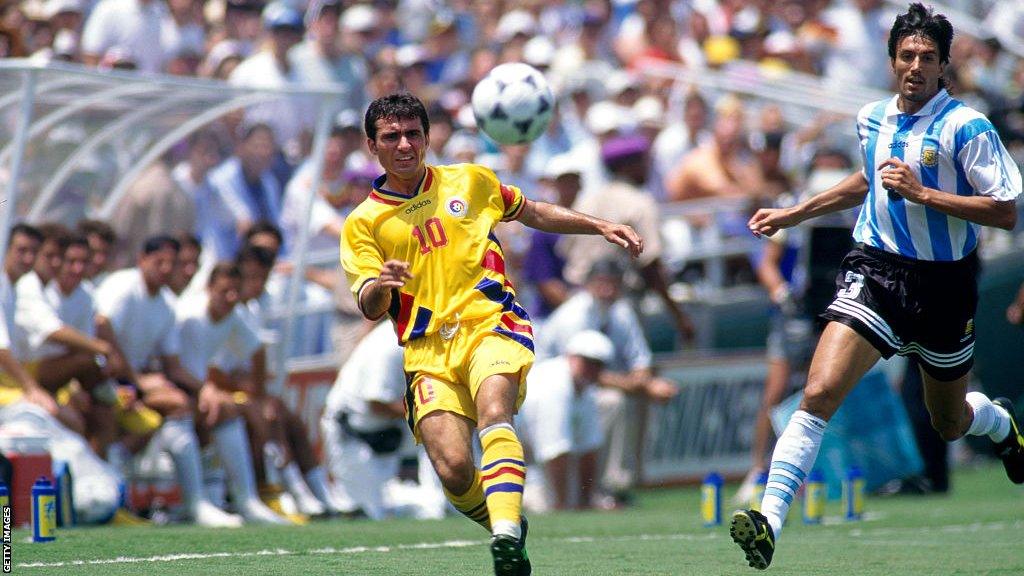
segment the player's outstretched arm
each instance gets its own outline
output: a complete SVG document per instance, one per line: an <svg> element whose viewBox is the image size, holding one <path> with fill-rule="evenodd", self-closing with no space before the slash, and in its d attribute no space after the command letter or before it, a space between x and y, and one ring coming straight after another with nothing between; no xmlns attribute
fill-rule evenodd
<svg viewBox="0 0 1024 576"><path fill-rule="evenodd" d="M387 260L383 265L377 279L369 281L359 293L359 306L365 317L372 320L378 319L385 314L391 304L391 290L395 288L401 288L412 276L409 270L409 263L397 260Z"/></svg>
<svg viewBox="0 0 1024 576"><path fill-rule="evenodd" d="M607 241L620 246L630 252L631 256L636 257L643 251L643 240L630 226L611 222L563 207L558 205L524 199L525 204L518 220L526 226L543 231L566 234L583 234L602 235Z"/></svg>
<svg viewBox="0 0 1024 576"><path fill-rule="evenodd" d="M854 207L861 204L868 191L868 183L862 172L858 171L849 175L834 186L794 206L786 208L759 209L748 222L748 227L755 236L771 236L781 229L792 227L806 220L822 215Z"/></svg>

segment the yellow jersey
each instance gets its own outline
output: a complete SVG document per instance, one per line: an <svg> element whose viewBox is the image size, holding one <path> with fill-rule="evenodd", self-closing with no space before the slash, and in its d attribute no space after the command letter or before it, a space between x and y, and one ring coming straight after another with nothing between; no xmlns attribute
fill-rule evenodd
<svg viewBox="0 0 1024 576"><path fill-rule="evenodd" d="M533 349L528 313L516 302L513 284L506 278L503 251L493 231L497 222L518 219L526 200L518 188L501 184L492 171L479 165L459 164L446 166L427 166L426 173L415 194L407 196L381 189L386 176L379 177L367 198L346 217L341 243L341 263L357 301L361 290L368 282L377 278L384 262L393 259L409 262L412 278L399 290L393 290L389 312L401 344L434 333L444 324L502 313L504 328L497 329Z"/></svg>

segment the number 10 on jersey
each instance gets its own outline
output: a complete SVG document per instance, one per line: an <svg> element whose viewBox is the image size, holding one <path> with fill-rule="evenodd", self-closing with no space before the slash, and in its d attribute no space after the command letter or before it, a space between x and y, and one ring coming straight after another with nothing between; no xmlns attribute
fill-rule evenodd
<svg viewBox="0 0 1024 576"><path fill-rule="evenodd" d="M414 238L418 241L420 254L428 254L433 248L440 248L448 244L448 238L444 230L442 223L438 217L432 217L425 222L422 227L414 225L411 232Z"/></svg>

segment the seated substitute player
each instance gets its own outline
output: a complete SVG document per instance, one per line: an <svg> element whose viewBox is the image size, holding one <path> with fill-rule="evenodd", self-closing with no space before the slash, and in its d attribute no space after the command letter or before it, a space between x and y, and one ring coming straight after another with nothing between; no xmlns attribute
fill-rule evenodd
<svg viewBox="0 0 1024 576"><path fill-rule="evenodd" d="M198 404L202 417L196 427L211 436L225 471L234 507L248 523L289 524L286 520L265 506L258 496L250 446L245 424L229 387L219 384L210 367L214 357L231 338L239 342L242 354L249 357L256 379L262 379L265 373L266 353L255 331L246 323L238 309L241 274L237 265L230 263L218 263L211 271L205 291L195 293L177 301L175 327L179 334L181 349L179 355L182 365L201 386L198 395Z"/></svg>
<svg viewBox="0 0 1024 576"><path fill-rule="evenodd" d="M477 165L429 166L424 163L429 144L429 118L421 101L407 92L385 96L371 103L363 120L369 148L386 172L375 180L372 193L346 218L340 258L363 315L373 320L388 313L405 348L404 364L408 377L407 408L409 425L427 452L454 507L492 531L491 550L497 576L530 574L520 511L525 473L522 448L512 425L512 417L525 395L525 377L534 359L532 330L527 312L518 304L511 283L505 275L504 257L492 229L501 221L518 220L529 227L553 232L601 235L637 256L643 249L642 239L630 227L594 218L559 206L526 199L518 188L501 184L490 170ZM472 439L474 425L483 447L481 470L473 462Z"/></svg>
<svg viewBox="0 0 1024 576"><path fill-rule="evenodd" d="M894 97L864 106L859 113L857 126L866 165L834 186L788 209L760 209L747 224L754 235L769 235L811 218L864 203L852 236L860 244L845 256L836 281L838 293L822 317L828 321L813 356L802 402L776 443L760 511L738 510L731 520L731 534L752 567L767 569L793 498L815 461L826 425L852 387L881 357L914 356L921 366L925 401L933 426L947 442L969 434L990 437L1011 481L1024 484L1024 443L1011 402L967 390L975 340L974 317L977 303L978 239L983 225L1012 230L1017 218L1014 200L1021 194L1021 174L987 117L948 95L943 78L954 30L946 18L916 3L895 19L888 40L888 52L899 91Z"/></svg>

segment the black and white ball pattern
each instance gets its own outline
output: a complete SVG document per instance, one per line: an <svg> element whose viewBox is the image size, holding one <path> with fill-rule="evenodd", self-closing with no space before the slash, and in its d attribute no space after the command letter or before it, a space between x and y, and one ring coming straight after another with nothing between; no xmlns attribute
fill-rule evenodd
<svg viewBox="0 0 1024 576"><path fill-rule="evenodd" d="M499 144L519 144L533 141L544 132L553 114L554 96L543 74L525 63L506 63L496 67L475 86L472 96L472 107L478 127Z"/></svg>

